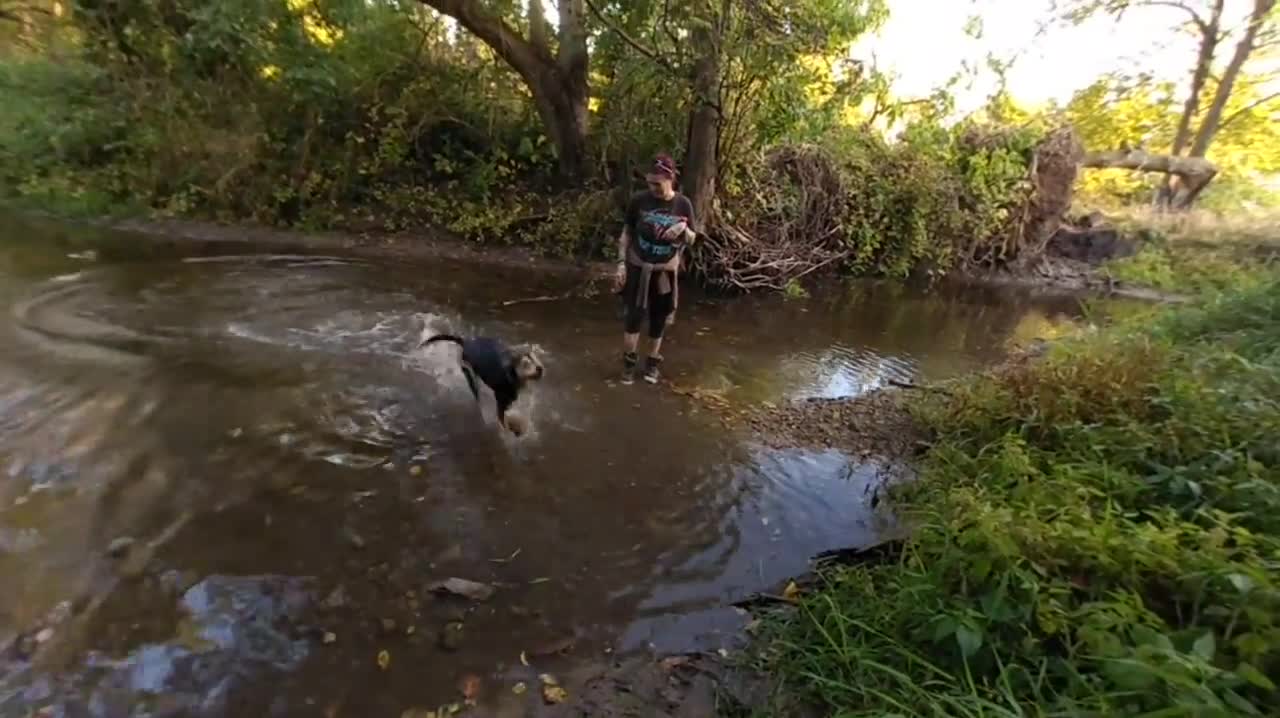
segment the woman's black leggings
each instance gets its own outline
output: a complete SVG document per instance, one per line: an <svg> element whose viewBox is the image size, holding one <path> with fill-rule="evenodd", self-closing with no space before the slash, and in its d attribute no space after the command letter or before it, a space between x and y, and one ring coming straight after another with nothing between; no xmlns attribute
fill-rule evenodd
<svg viewBox="0 0 1280 718"><path fill-rule="evenodd" d="M649 322L648 336L652 339L662 338L668 318L674 310L674 285L677 280L674 272L652 271L648 289L648 309L638 306L637 298L641 282L641 268L628 264L622 296L624 304L624 331L629 334L638 333L647 315ZM673 290L664 294L659 294L659 281L662 274L666 274Z"/></svg>

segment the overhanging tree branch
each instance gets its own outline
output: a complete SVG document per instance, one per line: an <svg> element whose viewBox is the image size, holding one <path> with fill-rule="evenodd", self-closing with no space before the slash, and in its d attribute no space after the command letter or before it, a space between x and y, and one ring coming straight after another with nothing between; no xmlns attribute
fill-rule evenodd
<svg viewBox="0 0 1280 718"><path fill-rule="evenodd" d="M1181 180L1178 191L1173 204L1180 208L1188 207L1205 187L1218 175L1218 167L1202 157L1183 157L1153 154L1140 150L1116 150L1118 151L1088 152L1081 163L1081 167L1104 169L1124 169L1142 172L1156 172L1174 176Z"/></svg>
<svg viewBox="0 0 1280 718"><path fill-rule="evenodd" d="M1136 5L1150 7L1160 7L1176 9L1184 11L1190 15L1193 23L1203 32L1209 32L1210 22L1206 20L1196 9L1182 2L1178 2L1174 0L1143 0L1132 3ZM1221 12L1219 3L1219 8L1217 12Z"/></svg>
<svg viewBox="0 0 1280 718"><path fill-rule="evenodd" d="M1280 92L1275 92L1252 103L1234 112L1223 120L1219 126L1219 130L1225 129L1230 124L1237 119L1251 111L1280 98Z"/></svg>
<svg viewBox="0 0 1280 718"><path fill-rule="evenodd" d="M670 71L678 73L677 68L665 58L633 37L615 23L609 20L591 0L586 0L586 4L598 21L644 57Z"/></svg>
<svg viewBox="0 0 1280 718"><path fill-rule="evenodd" d="M529 75L534 74L554 61L548 51L531 43L501 18L488 12L476 0L419 0L424 4L457 20L460 25L487 45L523 77L527 80L535 79Z"/></svg>

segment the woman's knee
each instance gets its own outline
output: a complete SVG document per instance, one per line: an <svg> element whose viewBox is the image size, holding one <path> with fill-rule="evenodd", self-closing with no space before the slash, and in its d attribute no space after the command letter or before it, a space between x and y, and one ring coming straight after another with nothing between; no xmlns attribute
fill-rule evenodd
<svg viewBox="0 0 1280 718"><path fill-rule="evenodd" d="M649 316L649 336L653 339L657 339L662 338L668 323L668 321L674 309L670 294L661 296L652 306Z"/></svg>
<svg viewBox="0 0 1280 718"><path fill-rule="evenodd" d="M624 311L624 331L628 334L635 334L639 332L646 317L645 312L639 308L635 307L633 303L629 303Z"/></svg>

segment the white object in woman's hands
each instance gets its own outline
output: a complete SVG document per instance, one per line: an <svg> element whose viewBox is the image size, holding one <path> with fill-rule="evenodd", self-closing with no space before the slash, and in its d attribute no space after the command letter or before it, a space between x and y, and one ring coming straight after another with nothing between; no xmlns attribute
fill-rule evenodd
<svg viewBox="0 0 1280 718"><path fill-rule="evenodd" d="M660 236L663 241L670 243L678 242L683 240L688 229L688 224L682 220L678 220L662 231Z"/></svg>

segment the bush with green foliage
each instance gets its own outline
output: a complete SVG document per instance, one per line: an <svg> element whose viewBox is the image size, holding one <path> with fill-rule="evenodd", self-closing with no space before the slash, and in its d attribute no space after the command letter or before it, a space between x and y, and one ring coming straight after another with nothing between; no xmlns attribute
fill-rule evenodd
<svg viewBox="0 0 1280 718"><path fill-rule="evenodd" d="M843 715L1280 715L1280 381L1280 282L1273 277L1248 290L1132 321L1055 346L1043 360L1018 362L916 408L937 435L918 482L895 492L917 529L896 560L832 570L820 591L804 600L799 611L774 624L768 655L790 685Z"/></svg>
<svg viewBox="0 0 1280 718"><path fill-rule="evenodd" d="M428 225L480 244L522 244L550 254L584 256L609 252L632 175L655 151L683 145L685 112L653 113L653 106L683 108L689 100L685 84L608 32L594 50L589 184L566 189L556 185L554 151L523 85L486 47L464 33L455 37L420 3L347 0L207 3L79 0L59 43L0 59L0 93L21 100L0 105L0 195L12 202L84 215L130 212L307 227L400 230ZM987 247L1010 233L1012 211L1024 201L1029 135L918 123L893 145L848 120L870 85L837 77L842 48L883 18L877 2L854 2L819 17L836 24L831 34L815 27L793 48L751 44L751 24L734 25L725 70L736 88L727 99L721 206L770 244L802 208L806 189L761 161L802 141L819 142L835 163L842 187L823 228L844 260L827 265L854 273L902 276L922 265L941 270L996 254ZM785 71L769 69L788 57Z"/></svg>

